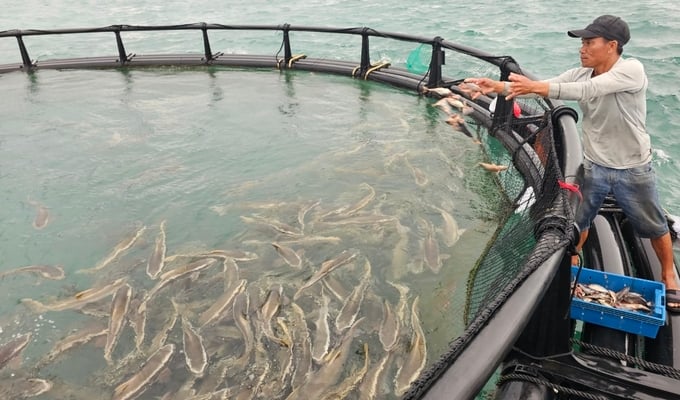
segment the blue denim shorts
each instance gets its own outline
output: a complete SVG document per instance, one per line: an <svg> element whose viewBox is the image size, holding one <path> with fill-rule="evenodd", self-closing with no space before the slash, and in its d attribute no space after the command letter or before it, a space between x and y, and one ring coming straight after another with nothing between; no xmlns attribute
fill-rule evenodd
<svg viewBox="0 0 680 400"><path fill-rule="evenodd" d="M598 165L588 160L584 160L584 180L581 189L583 196L583 201L576 212L576 222L582 231L589 228L607 194L613 193L619 205L639 236L645 238L657 238L668 232L668 226L663 209L660 204L656 183L656 176L652 167L651 162L643 166L625 169L614 169Z"/></svg>

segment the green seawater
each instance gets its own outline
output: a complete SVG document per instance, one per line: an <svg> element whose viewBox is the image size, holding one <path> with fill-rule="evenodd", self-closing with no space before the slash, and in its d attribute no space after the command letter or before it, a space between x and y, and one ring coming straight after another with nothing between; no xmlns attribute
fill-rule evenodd
<svg viewBox="0 0 680 400"><path fill-rule="evenodd" d="M24 366L12 373L56 377L61 386L39 398L111 398L113 389L139 366L115 372L104 362L102 346L94 341L63 354L56 362L35 371L29 368L61 338L92 323L106 324L106 320L74 311L31 313L19 300L28 297L48 303L126 275L138 296L155 285L143 272L162 223L165 219L168 255L215 249L237 249L259 253L259 260L239 263L241 278L249 280L253 307L260 306L272 284L281 282L288 297L324 261L347 249L358 250L361 259L340 273L349 290L360 283L365 260L372 264L373 286L366 302L362 338L376 358L382 353L374 324L381 319L381 298L396 306L400 295L387 281L408 283L410 291L404 319L406 329L399 351L406 351L411 331L410 307L417 295L431 363L462 329L461 313L467 274L496 228L497 196L489 179L475 164L484 159L478 147L446 125L427 99L384 85L317 73L259 70L158 68L145 70L89 71L44 71L0 75L0 196L0 272L35 264L63 265L67 278L56 282L23 273L0 279L0 344L30 330L34 338L25 352ZM86 27L116 24L152 25L196 22L347 27L365 26L385 31L438 36L495 54L513 56L525 70L546 78L578 65L578 41L565 36L566 29L582 28L597 15L615 12L630 23L632 38L623 55L641 59L649 76L648 121L662 201L672 214L679 214L680 180L677 173L679 112L680 7L672 2L647 1L626 5L615 2L484 1L451 3L382 1L226 2L122 1L110 2L32 1L7 3L0 18L0 30ZM241 217L261 217L299 227L298 210L319 201L304 219L310 232L341 237L342 242L303 246L307 269L291 270L274 251L270 242L286 238L269 227L249 223ZM116 53L112 34L25 38L34 60ZM324 213L355 204L370 193L376 191L364 211L396 216L411 233L402 253L400 235L382 225L338 228L312 224ZM428 222L442 224L435 206L450 210L465 233L454 248L440 247L445 259L439 274L417 267ZM184 291L183 301L199 312L206 305L191 302L218 297L220 266L177 286L155 301L147 328L151 337L171 310L171 295ZM127 49L138 54L201 52L199 32L125 34ZM359 38L294 34L294 50L316 57L359 60ZM278 51L274 32L251 33L216 33L212 38L213 51L260 54ZM77 271L93 267L142 225L147 228L138 241L99 273L82 275ZM447 53L447 74L492 75L494 70ZM403 67L415 45L384 42L385 48L371 55ZM134 332L126 325L113 356L117 361L134 352ZM14 38L0 38L0 63L20 62ZM319 288L300 302L312 329ZM32 226L40 205L47 208L50 220L42 230ZM178 356L173 367L179 382L190 380ZM347 374L364 363L359 350L347 363ZM140 398L156 398L172 385L157 385ZM396 269L392 259L405 252L405 269ZM426 174L429 183L417 185L414 167ZM237 353L244 348L241 340L230 339L227 346ZM338 314L343 302L331 299L331 320ZM181 345L179 323L168 337Z"/></svg>

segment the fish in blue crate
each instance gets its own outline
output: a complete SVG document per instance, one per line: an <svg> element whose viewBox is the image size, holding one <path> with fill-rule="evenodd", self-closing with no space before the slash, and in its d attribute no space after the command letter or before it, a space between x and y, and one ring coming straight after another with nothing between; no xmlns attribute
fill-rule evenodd
<svg viewBox="0 0 680 400"><path fill-rule="evenodd" d="M606 327L652 338L656 337L660 326L664 325L666 318L666 307L665 288L663 283L629 276L583 268L579 271L579 267L572 266L572 284L574 295L570 308L570 318Z"/></svg>
<svg viewBox="0 0 680 400"><path fill-rule="evenodd" d="M616 292L606 288L600 284L592 283L587 284L577 283L575 289L572 282L572 288L574 292L574 296L579 299L586 302L599 304L630 311L641 311L651 313L654 303L645 299L642 294L630 290L630 287L626 286Z"/></svg>

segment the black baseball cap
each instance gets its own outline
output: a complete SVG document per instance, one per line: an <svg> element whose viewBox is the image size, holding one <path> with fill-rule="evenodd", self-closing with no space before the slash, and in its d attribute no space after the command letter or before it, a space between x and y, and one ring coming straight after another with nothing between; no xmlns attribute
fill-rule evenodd
<svg viewBox="0 0 680 400"><path fill-rule="evenodd" d="M598 37L602 37L609 40L617 40L620 46L625 45L630 39L630 31L627 23L619 17L611 15L603 15L598 17L584 29L576 30L571 30L567 32L570 37L575 37L587 39Z"/></svg>

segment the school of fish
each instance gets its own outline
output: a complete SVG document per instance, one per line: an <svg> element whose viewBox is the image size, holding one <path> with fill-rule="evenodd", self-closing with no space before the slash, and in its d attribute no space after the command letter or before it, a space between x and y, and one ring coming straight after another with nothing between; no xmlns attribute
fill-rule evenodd
<svg viewBox="0 0 680 400"><path fill-rule="evenodd" d="M455 264L449 254L466 232L457 222L455 208L445 200L423 205L417 214L404 208L390 193L364 181L342 197L218 205L210 208L221 217L230 216L245 228L240 234L216 247L176 243L182 228L165 219L135 223L89 266L67 273L62 265L24 265L0 273L0 279L15 279L23 275L40 280L42 285L59 285L72 272L78 284L64 285L60 295L21 299L19 308L36 319L66 313L84 321L50 343L48 352L36 355L31 348L38 339L29 329L0 342L0 398L110 399L117 400L152 399L172 400L229 399L376 399L401 397L429 362L427 332L423 326L423 296L412 284L414 274L438 275ZM385 160L385 171L400 173L420 191L435 183L418 159L424 153L409 150L391 153ZM463 116L473 111L467 99L441 87L422 91L442 98L433 105L446 113L448 125L477 140ZM68 365L84 347L93 368L81 383L50 375L51 368ZM29 198L29 204L35 208L34 229L49 232L53 209ZM459 89L472 99L477 93L475 86L465 85ZM499 172L508 167L478 163L488 171ZM427 151L426 156L448 159L445 155ZM20 369L11 365L22 361ZM90 286L78 287L89 280Z"/></svg>
<svg viewBox="0 0 680 400"><path fill-rule="evenodd" d="M448 258L439 249L454 247L466 229L460 229L450 210L434 205L428 217L421 216L407 229L398 215L383 213L375 204L380 194L366 182L357 186L354 203L326 206L321 200L263 207L239 218L249 231L242 239L243 248L200 248L177 251L166 243L173 234L170 222L164 220L152 227L137 223L96 265L73 272L97 277L91 287L55 298L22 298L21 305L42 318L45 313L72 312L93 320L91 324L75 330L58 341L19 377L13 377L0 393L22 399L52 392L54 398L105 398L127 400L142 398L179 399L375 399L402 395L425 367L428 358L426 337L421 322L419 296L410 289L406 278L414 269L404 264L418 262L417 273L439 274ZM101 346L102 369L91 372L92 386L101 388L98 396L71 383L46 378L40 372L56 363L65 363L80 346ZM396 237L395 250L405 251L409 255L389 262L349 244L348 236L370 238L379 244L387 234ZM47 282L64 280L65 275L62 265L30 265L7 270L0 278L31 274ZM21 356L31 342L32 332L28 332L0 345L0 370ZM147 242L145 259L121 269L127 253ZM404 165L412 170L416 187L428 182L403 155ZM275 213L296 207L295 220Z"/></svg>

